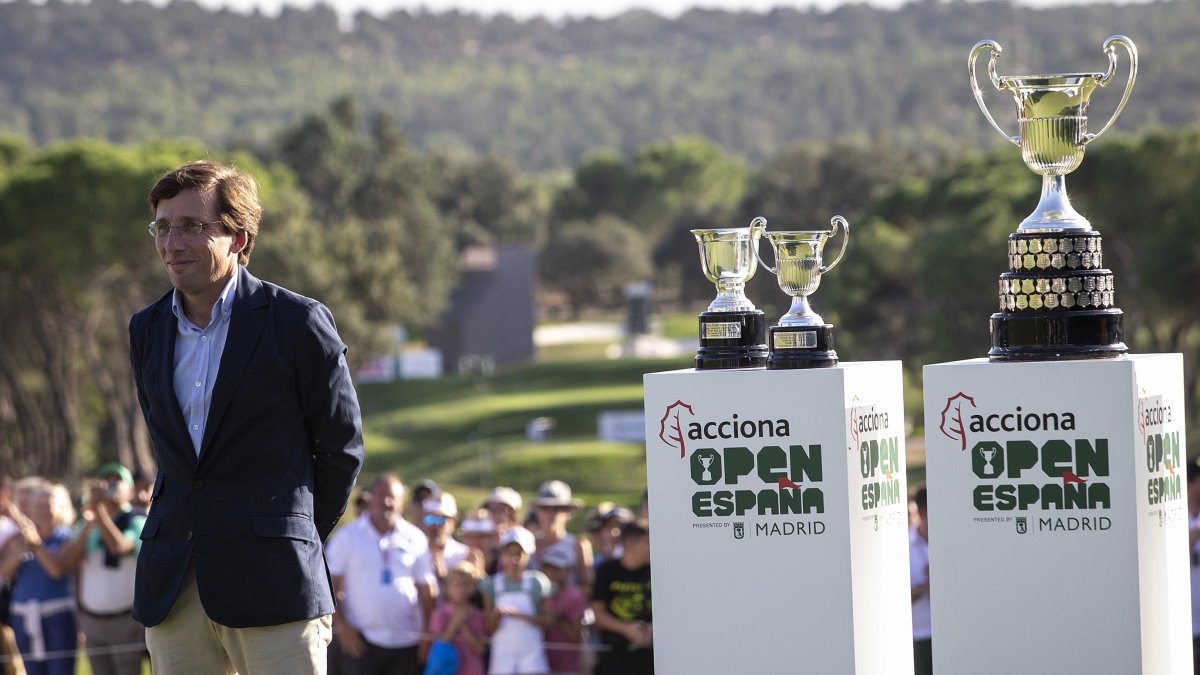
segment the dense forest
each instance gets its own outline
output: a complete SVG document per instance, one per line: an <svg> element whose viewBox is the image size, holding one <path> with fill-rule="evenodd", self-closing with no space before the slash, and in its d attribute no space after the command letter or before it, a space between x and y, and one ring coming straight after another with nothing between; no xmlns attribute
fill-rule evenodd
<svg viewBox="0 0 1200 675"><path fill-rule="evenodd" d="M1099 71L1107 66L1100 45L1109 34L1124 33L1137 43L1144 59L1138 85L1119 129L1128 132L1152 125L1176 127L1198 119L1200 99L1200 3L1178 0L1132 5L1101 4L1034 10L1003 1L977 2L922 0L892 11L851 4L832 11L779 9L764 14L693 10L673 20L645 12L559 23L455 13L357 14L347 25L330 6L284 10L276 17L207 10L187 0L175 0L162 8L139 0L44 1L0 2L0 131L11 131L41 143L84 135L123 143L158 137L191 137L214 147L265 145L279 131L335 98L351 94L365 110L388 111L417 148L455 149L504 158L523 170L569 169L600 147L627 155L648 143L684 134L702 135L749 164L761 163L797 141L856 138L943 152L994 143L970 95L964 61L978 39L995 38L1006 48L1001 73ZM1094 115L1112 110L1117 93L1096 96Z"/></svg>
<svg viewBox="0 0 1200 675"><path fill-rule="evenodd" d="M652 280L658 305L699 311L713 296L688 229L740 225L765 215L771 229L817 229L839 212L852 223L847 261L824 280L814 306L838 328L838 352L844 360L902 358L912 382L923 364L984 354L1007 237L1037 201L1039 182L1011 145L999 143L972 101L964 62L972 44L988 36L1005 46L1000 73L1103 71L1102 41L1118 31L1136 40L1142 56L1137 88L1114 133L1095 144L1069 182L1075 206L1105 235L1105 264L1115 271L1128 342L1135 352L1184 352L1190 428L1200 425L1200 380L1194 359L1200 345L1200 157L1200 3L1182 1L1033 11L1002 2L917 2L894 12L850 5L832 12L780 10L765 14L692 11L673 21L644 12L558 24L456 14L357 15L347 27L330 7L284 11L278 18L210 11L178 0L162 9L139 1L95 0L88 4L0 2L0 468L65 477L101 456L144 467L152 461L125 362L128 315L164 292L162 275L146 232L146 191L160 172L201 155L236 163L260 180L266 215L251 270L336 307L339 330L356 362L388 344L395 324L420 334L445 308L463 251L480 244L523 243L540 252L540 306L568 312L619 307L626 281ZM747 294L774 320L788 301L765 272L751 280ZM1095 130L1119 100L1123 69L1113 87L1092 97ZM992 96L999 123L1012 129L1011 104Z"/></svg>

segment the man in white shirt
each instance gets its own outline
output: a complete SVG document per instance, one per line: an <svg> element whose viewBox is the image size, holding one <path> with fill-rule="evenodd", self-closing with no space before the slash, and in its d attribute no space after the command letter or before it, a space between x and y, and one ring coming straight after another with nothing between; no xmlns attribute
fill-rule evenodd
<svg viewBox="0 0 1200 675"><path fill-rule="evenodd" d="M909 554L915 669L915 675L932 675L931 626L929 572L929 554L927 508L927 492L925 487L921 487L912 497L917 509L916 522L910 531Z"/></svg>
<svg viewBox="0 0 1200 675"><path fill-rule="evenodd" d="M421 530L403 519L405 487L397 476L385 473L372 484L366 511L353 522L333 534L325 549L338 606L333 622L343 651L342 672L348 675L392 674L399 675L420 675L418 644L436 596L436 578L431 567L426 536Z"/></svg>

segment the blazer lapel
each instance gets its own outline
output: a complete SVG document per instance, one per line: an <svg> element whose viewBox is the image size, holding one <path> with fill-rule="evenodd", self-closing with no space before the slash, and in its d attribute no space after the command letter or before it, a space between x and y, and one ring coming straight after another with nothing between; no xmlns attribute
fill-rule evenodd
<svg viewBox="0 0 1200 675"><path fill-rule="evenodd" d="M172 445L181 448L190 464L195 465L197 460L195 452L180 405L174 391L174 356L178 327L176 318L171 310L173 291L161 301L156 309L155 319L149 344L162 348L156 356L157 385L154 389L159 395L159 408L168 412L169 426L175 432L176 442Z"/></svg>
<svg viewBox="0 0 1200 675"><path fill-rule="evenodd" d="M230 325L210 403L208 416L200 453L200 461L204 460L210 448L211 442L239 383L266 321L267 296L260 281L248 273L245 267L239 266L239 276L235 299L230 318Z"/></svg>

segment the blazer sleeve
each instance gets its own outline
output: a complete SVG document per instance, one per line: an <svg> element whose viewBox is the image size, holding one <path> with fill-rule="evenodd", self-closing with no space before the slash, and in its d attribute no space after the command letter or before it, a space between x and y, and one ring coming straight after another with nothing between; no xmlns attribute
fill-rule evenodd
<svg viewBox="0 0 1200 675"><path fill-rule="evenodd" d="M327 538L344 512L363 460L363 446L360 409L345 358L346 346L340 339L331 313L324 305L315 302L308 307L304 328L298 338L298 358L301 403L313 456L314 476L314 521L322 542Z"/></svg>

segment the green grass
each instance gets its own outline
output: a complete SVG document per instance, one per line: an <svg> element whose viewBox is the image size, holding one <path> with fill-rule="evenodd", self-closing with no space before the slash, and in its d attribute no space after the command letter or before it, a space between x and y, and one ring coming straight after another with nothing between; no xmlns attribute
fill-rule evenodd
<svg viewBox="0 0 1200 675"><path fill-rule="evenodd" d="M490 377L452 377L435 380L363 385L358 389L363 408L367 458L364 468L365 480L384 471L395 471L408 482L430 477L452 491L464 506L474 506L494 485L509 485L529 496L542 481L554 478L565 480L589 504L605 499L634 504L645 487L644 446L640 443L603 442L596 439L598 413L608 410L642 410L642 374L688 366L691 356L681 359L649 361L593 359L555 360L503 368ZM556 425L548 441L527 441L526 424L538 417L552 417Z"/></svg>
<svg viewBox="0 0 1200 675"><path fill-rule="evenodd" d="M381 472L397 472L407 483L430 477L458 497L460 508L474 508L495 485L510 485L529 498L541 482L553 478L565 480L588 505L607 500L634 505L645 488L645 451L643 443L602 442L596 438L598 413L608 410L643 410L642 377L644 373L690 367L692 356L660 360L607 359L603 356L604 344L564 345L540 352L538 362L507 366L490 375L359 385L367 453L362 485ZM924 481L924 450L920 437L909 439L909 487ZM663 315L664 333L694 334L696 318L691 314ZM541 442L526 440L526 424L538 417L552 417L556 425L549 439ZM906 374L905 406L910 420L919 420L921 414L919 380ZM909 432L920 434L919 426Z"/></svg>

